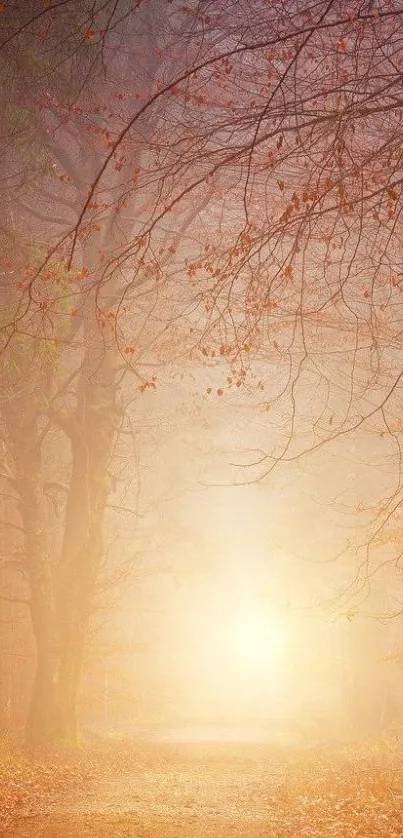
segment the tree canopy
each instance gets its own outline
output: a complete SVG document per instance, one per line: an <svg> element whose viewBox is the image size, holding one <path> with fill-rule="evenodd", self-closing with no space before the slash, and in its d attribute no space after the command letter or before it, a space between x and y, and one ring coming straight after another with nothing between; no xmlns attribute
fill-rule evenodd
<svg viewBox="0 0 403 838"><path fill-rule="evenodd" d="M1 157L1 371L5 396L0 409L6 466L3 477L15 504L6 525L20 529L38 652L38 669L29 723L30 736L76 735L75 702L96 582L104 550L105 511L113 491L113 464L131 398L158 386L157 367L180 358L189 365L222 366L222 385L206 391L220 396L255 386L274 434L270 449L251 453L239 481L265 479L273 469L350 438L376 437L391 478L376 508L357 579L366 583L372 572L369 561L370 546L394 531L402 503L400 402L403 372L401 360L402 19L401 0L378 5L369 0L348 8L343 0L309 3L226 0L163 4L155 0L110 0L43 2L14 0L0 8ZM49 518L48 496L62 493ZM399 542L392 558L399 564Z"/></svg>

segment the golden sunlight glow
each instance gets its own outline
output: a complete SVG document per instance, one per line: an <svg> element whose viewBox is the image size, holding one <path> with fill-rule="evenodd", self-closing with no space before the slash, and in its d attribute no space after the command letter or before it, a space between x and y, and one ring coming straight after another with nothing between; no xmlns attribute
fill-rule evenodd
<svg viewBox="0 0 403 838"><path fill-rule="evenodd" d="M256 701L272 702L284 692L283 683L287 668L288 626L284 616L252 596L225 603L217 601L214 608L210 606L208 627L204 624L199 636L198 650L195 656L197 673L187 670L188 688L197 693L200 700L203 696L215 705L235 706L240 703L244 711L253 713ZM192 635L189 631L188 642Z"/></svg>
<svg viewBox="0 0 403 838"><path fill-rule="evenodd" d="M286 647L286 636L284 627L279 618L277 618L267 610L256 609L242 613L237 619L233 628L233 654L238 661L239 667L243 669L246 675L250 675L259 670L268 671L274 671L279 664Z"/></svg>

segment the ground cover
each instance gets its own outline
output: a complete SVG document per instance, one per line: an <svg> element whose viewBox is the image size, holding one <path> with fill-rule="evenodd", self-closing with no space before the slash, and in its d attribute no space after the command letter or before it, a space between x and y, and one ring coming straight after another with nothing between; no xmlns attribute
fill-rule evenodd
<svg viewBox="0 0 403 838"><path fill-rule="evenodd" d="M66 752L29 755L22 752L3 758L0 770L0 835L18 838L102 838L118 836L180 838L230 838L285 837L318 838L403 838L403 749L398 741L382 741L364 745L317 747L234 742L172 743L120 742L82 750L74 754Z"/></svg>

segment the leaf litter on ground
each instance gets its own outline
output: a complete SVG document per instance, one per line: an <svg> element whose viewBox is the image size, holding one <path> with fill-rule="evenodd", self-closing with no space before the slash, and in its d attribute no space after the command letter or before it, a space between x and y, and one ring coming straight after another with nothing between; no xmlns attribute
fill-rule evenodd
<svg viewBox="0 0 403 838"><path fill-rule="evenodd" d="M383 742L345 747L299 747L217 742L172 744L130 742L111 744L74 753L51 753L28 757L27 753L12 754L0 767L0 834L20 838L66 838L70 836L118 836L180 838L228 838L264 838L403 838L403 749L398 742Z"/></svg>

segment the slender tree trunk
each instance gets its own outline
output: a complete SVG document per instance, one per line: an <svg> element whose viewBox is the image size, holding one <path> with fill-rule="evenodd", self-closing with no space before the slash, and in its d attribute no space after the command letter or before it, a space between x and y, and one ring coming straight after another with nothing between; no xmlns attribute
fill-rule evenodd
<svg viewBox="0 0 403 838"><path fill-rule="evenodd" d="M71 444L72 468L66 510L64 537L58 577L57 607L59 663L57 685L62 737L73 743L77 735L77 697L89 627L94 590L103 551L102 527L110 483L108 472L113 446L116 436L117 421L115 376L113 368L114 352L109 352L103 347L87 349L83 363L78 390L78 399Z"/></svg>
<svg viewBox="0 0 403 838"><path fill-rule="evenodd" d="M30 586L30 606L32 625L36 643L36 668L27 721L26 738L30 745L37 746L56 737L58 726L56 699L56 665L54 579L54 570L50 555L49 536L47 528L40 445L35 418L31 412L29 398L22 398L3 407L3 415L5 419L15 468L15 488L18 494L20 515L24 538L24 563Z"/></svg>
<svg viewBox="0 0 403 838"><path fill-rule="evenodd" d="M58 652L57 697L60 725L60 736L72 745L77 741L77 700L85 650L87 643L96 575L102 555L101 543L95 547L90 538L73 555L60 578L59 595L57 611L58 625ZM70 525L74 526L74 521L70 518Z"/></svg>

